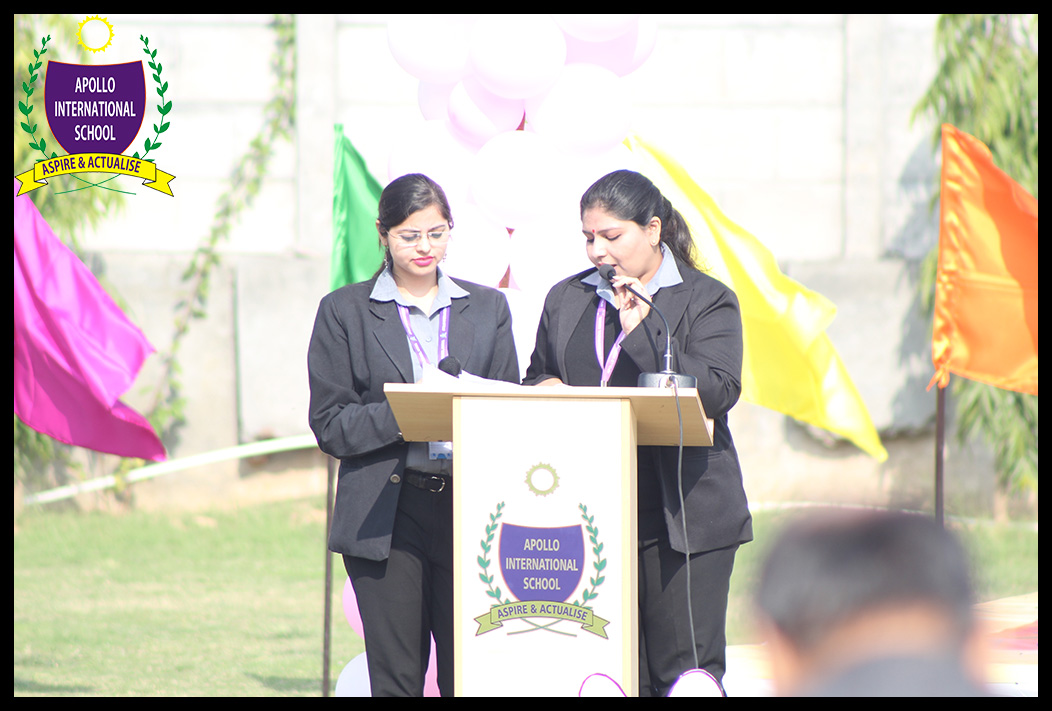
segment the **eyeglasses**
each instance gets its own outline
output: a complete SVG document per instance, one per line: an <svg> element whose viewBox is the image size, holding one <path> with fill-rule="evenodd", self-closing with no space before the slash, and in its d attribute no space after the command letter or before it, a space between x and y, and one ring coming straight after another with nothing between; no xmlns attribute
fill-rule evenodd
<svg viewBox="0 0 1052 711"><path fill-rule="evenodd" d="M413 231L399 232L394 235L398 240L397 244L408 247L417 245L423 235L421 232ZM437 245L445 243L449 239L450 231L448 228L440 231L432 231L425 234L432 245Z"/></svg>

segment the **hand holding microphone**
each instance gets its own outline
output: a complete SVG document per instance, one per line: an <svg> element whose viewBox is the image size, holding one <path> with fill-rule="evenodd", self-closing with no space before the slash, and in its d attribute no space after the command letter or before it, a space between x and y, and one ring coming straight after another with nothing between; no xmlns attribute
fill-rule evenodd
<svg viewBox="0 0 1052 711"><path fill-rule="evenodd" d="M613 266L605 264L599 267L600 276L613 286L623 331L629 333L644 320L650 311L651 301L639 293L643 290L643 285L637 278L624 275L617 275Z"/></svg>
<svg viewBox="0 0 1052 711"><path fill-rule="evenodd" d="M625 291L630 292L641 304L628 304L630 327L626 323L625 305L619 306L622 316L622 329L629 334L645 317L651 307L658 314L664 325L666 337L666 349L664 355L664 369L658 373L641 373L637 382L638 387L669 387L674 383L678 387L688 388L697 386L697 380L694 376L675 373L673 369L673 359L670 327L666 318L651 300L632 285L642 286L638 279L617 275L613 266L605 264L598 268L599 275L613 286L620 302L624 305ZM643 312L643 304L648 308Z"/></svg>

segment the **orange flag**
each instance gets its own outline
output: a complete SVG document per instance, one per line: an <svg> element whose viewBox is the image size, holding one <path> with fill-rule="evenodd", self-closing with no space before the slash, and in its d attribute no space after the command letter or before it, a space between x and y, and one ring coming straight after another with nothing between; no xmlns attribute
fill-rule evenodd
<svg viewBox="0 0 1052 711"><path fill-rule="evenodd" d="M949 124L942 124L942 153L940 237L933 332L933 359L936 373L928 387L948 385L949 372L998 387L1038 395L1038 201L994 164L990 150L982 142Z"/></svg>

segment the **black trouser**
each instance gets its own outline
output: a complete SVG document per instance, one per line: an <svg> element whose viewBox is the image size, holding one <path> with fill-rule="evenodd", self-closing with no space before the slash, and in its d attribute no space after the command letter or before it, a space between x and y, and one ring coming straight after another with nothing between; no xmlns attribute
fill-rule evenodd
<svg viewBox="0 0 1052 711"><path fill-rule="evenodd" d="M687 601L686 562L684 554L672 549L666 537L639 541L639 657L640 661L639 684L640 696L665 695L682 672L696 667L692 650ZM731 573L738 545L731 547L690 555L691 598L699 668L704 669L722 683L726 662L726 614Z"/></svg>
<svg viewBox="0 0 1052 711"><path fill-rule="evenodd" d="M381 562L344 556L344 564L355 590L364 630L372 696L422 696L432 633L435 637L439 687L443 696L453 696L453 625L452 498L451 485L437 494L402 483L389 558Z"/></svg>

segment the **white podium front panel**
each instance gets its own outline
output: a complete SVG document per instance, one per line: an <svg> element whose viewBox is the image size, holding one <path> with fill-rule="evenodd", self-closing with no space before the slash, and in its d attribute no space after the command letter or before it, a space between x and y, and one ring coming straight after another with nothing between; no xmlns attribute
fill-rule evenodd
<svg viewBox="0 0 1052 711"><path fill-rule="evenodd" d="M613 678L631 695L636 694L638 670L637 651L635 494L636 446L632 408L628 400L504 399L457 397L453 404L454 475L455 689L458 696L576 696L586 676L601 672Z"/></svg>

